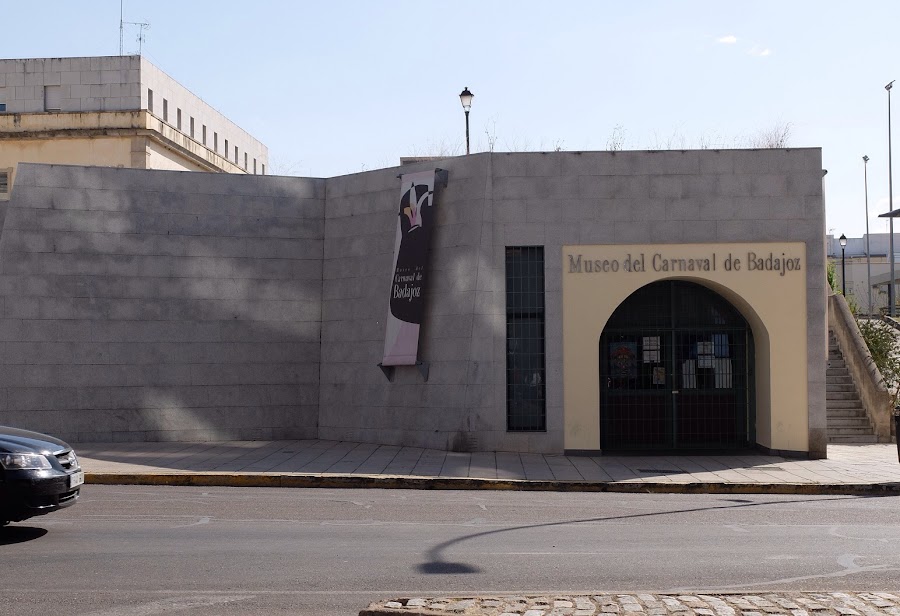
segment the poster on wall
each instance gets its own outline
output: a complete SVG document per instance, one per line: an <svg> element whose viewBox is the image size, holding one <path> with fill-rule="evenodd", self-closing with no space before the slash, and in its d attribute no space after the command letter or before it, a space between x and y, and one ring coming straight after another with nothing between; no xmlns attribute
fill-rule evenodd
<svg viewBox="0 0 900 616"><path fill-rule="evenodd" d="M447 185L447 171L434 170L425 172L402 174L400 178L401 185L390 293L389 311L387 318L384 350L382 366L416 365L418 359L419 332L425 310L426 272L431 236L434 225L435 190Z"/></svg>
<svg viewBox="0 0 900 616"><path fill-rule="evenodd" d="M611 345L609 350L610 358L610 376L613 378L635 378L637 375L637 363L636 342L618 342Z"/></svg>

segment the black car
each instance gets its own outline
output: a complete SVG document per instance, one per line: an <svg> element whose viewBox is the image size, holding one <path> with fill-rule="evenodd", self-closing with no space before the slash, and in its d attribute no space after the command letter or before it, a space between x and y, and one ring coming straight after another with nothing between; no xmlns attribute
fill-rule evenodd
<svg viewBox="0 0 900 616"><path fill-rule="evenodd" d="M80 487L84 482L84 474L72 448L61 440L42 434L14 428L0 426L0 527L12 521L20 521L39 515L43 515L74 504L79 496Z"/></svg>

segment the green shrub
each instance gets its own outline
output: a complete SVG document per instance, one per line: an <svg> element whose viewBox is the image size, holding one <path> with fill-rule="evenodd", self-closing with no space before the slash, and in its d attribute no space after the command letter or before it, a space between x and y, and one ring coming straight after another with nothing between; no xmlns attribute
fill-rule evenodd
<svg viewBox="0 0 900 616"><path fill-rule="evenodd" d="M828 261L826 269L827 282L831 290L836 293L840 293L837 282L836 271L836 263L833 261Z"/></svg>
<svg viewBox="0 0 900 616"><path fill-rule="evenodd" d="M891 327L877 320L858 320L857 324L871 356L882 376L884 384L892 398L892 408L896 409L900 395L900 353L898 353L896 339Z"/></svg>

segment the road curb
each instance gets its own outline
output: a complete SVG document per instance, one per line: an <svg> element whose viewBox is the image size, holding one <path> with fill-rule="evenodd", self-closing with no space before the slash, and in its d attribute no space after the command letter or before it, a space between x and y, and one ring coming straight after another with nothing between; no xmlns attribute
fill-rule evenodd
<svg viewBox="0 0 900 616"><path fill-rule="evenodd" d="M102 485L197 486L210 487L336 488L353 489L375 488L388 489L540 491L681 494L746 494L900 496L900 482L840 484L756 483L705 483L643 482L529 480L373 475L242 473L203 472L199 473L116 473L89 472L85 476L87 484Z"/></svg>

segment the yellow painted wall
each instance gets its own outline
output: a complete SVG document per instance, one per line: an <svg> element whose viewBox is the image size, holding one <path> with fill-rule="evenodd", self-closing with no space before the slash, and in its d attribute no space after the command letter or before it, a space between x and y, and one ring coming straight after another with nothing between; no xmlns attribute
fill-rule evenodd
<svg viewBox="0 0 900 616"><path fill-rule="evenodd" d="M208 171L198 165L191 162L184 157L156 142L146 139L146 148L142 151L146 152L146 167L150 169L165 170L188 171Z"/></svg>
<svg viewBox="0 0 900 616"><path fill-rule="evenodd" d="M634 291L653 282L670 279L693 281L714 290L733 304L750 323L755 344L756 436L758 444L775 450L808 451L806 248L803 243L736 243L732 244L687 244L564 246L562 250L563 300L564 447L568 450L600 450L600 431L599 340L608 319L619 305ZM757 269L747 264L750 252L763 259L762 267L780 265L778 270ZM643 272L630 265L637 258L643 264ZM695 259L693 271L689 269L690 259ZM800 269L786 270L784 264ZM708 263L709 271L702 269Z"/></svg>
<svg viewBox="0 0 900 616"><path fill-rule="evenodd" d="M14 167L18 162L102 166L118 166L167 170L218 171L244 174L249 172L147 112L143 111L0 114L0 169Z"/></svg>
<svg viewBox="0 0 900 616"><path fill-rule="evenodd" d="M95 166L132 167L131 145L132 137L104 136L89 138L23 139L3 139L0 143L0 168L13 168L12 186L15 180L15 166L20 162Z"/></svg>

